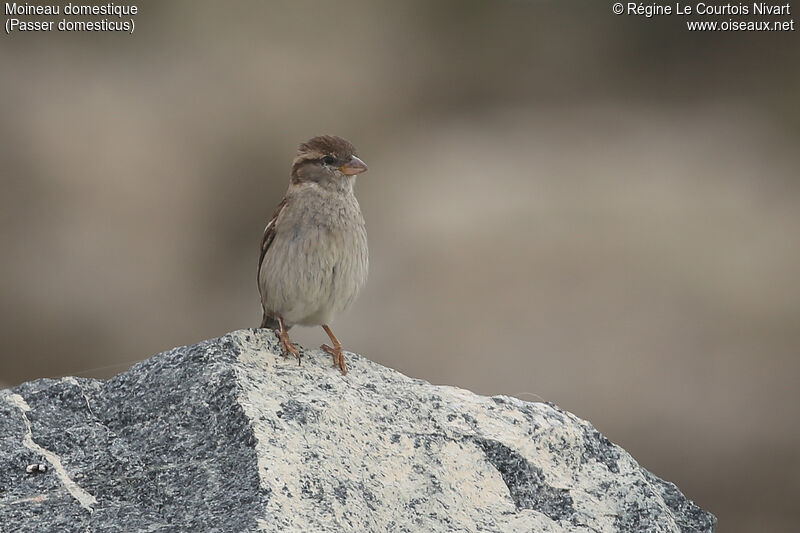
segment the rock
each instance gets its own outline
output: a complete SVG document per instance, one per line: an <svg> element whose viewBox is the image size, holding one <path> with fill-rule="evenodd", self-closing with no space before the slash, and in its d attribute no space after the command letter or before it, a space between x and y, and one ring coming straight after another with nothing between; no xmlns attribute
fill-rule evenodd
<svg viewBox="0 0 800 533"><path fill-rule="evenodd" d="M0 393L0 530L12 532L190 531L195 532L322 531L675 532L713 532L717 519L687 500L674 485L649 473L586 422L551 404L525 402L506 396L483 397L455 387L437 386L407 377L348 352L349 375L342 377L322 351L306 351L302 366L280 356L275 335L268 330L241 330L219 338L164 352L107 381L80 378L42 379Z"/></svg>

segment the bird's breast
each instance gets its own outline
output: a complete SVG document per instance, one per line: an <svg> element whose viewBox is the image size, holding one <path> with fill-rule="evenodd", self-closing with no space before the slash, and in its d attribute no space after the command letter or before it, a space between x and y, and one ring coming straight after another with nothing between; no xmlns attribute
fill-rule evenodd
<svg viewBox="0 0 800 533"><path fill-rule="evenodd" d="M263 273L267 306L279 313L288 314L294 323L309 324L325 323L351 305L366 281L368 272L368 250L365 224L355 197L315 197L305 198L303 209L290 210L276 229L275 239L266 256Z"/></svg>

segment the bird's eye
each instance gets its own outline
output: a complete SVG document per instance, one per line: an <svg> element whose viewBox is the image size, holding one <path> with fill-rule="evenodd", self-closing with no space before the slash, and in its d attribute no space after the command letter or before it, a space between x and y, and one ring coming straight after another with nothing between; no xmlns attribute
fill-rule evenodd
<svg viewBox="0 0 800 533"><path fill-rule="evenodd" d="M328 165L332 165L336 160L333 156L329 155L326 155L322 160L324 164Z"/></svg>

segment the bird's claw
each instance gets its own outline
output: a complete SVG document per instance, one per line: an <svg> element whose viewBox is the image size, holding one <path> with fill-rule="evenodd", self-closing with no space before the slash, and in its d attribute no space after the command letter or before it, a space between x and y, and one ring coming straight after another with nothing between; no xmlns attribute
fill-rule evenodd
<svg viewBox="0 0 800 533"><path fill-rule="evenodd" d="M338 346L332 347L324 343L320 348L331 355L332 355L333 359L333 366L339 368L343 375L347 375L347 368L344 357L343 352L342 346Z"/></svg>
<svg viewBox="0 0 800 533"><path fill-rule="evenodd" d="M282 350L282 354L284 358L288 357L288 353L293 354L297 359L299 365L301 361L301 354L297 348L292 344L288 337L288 334L281 332L280 338Z"/></svg>

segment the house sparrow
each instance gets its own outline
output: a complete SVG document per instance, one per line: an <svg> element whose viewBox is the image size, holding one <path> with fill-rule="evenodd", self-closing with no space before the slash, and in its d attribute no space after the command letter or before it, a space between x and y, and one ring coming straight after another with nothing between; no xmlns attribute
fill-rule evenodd
<svg viewBox="0 0 800 533"><path fill-rule="evenodd" d="M353 191L357 175L367 170L366 164L356 156L355 147L349 142L337 136L317 136L300 145L292 166L288 190L265 229L261 244L258 272L258 281L263 313L261 326L278 330L284 356L291 352L300 360L300 351L289 341L288 330L295 324L310 326L321 325L331 340L332 347L324 344L321 348L332 355L334 364L346 375L347 371L341 344L328 325L332 318L350 306L367 279L368 265L368 249L364 219Z"/></svg>

